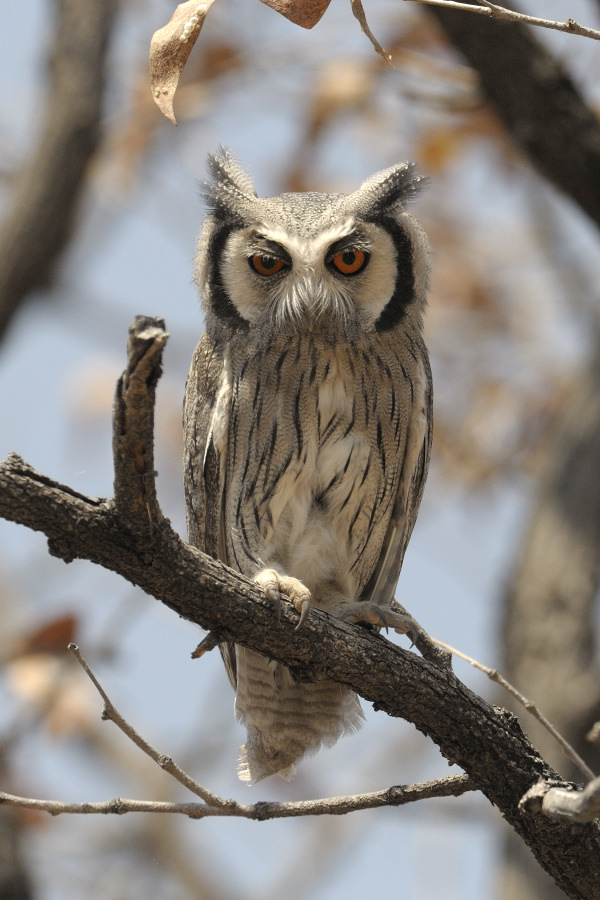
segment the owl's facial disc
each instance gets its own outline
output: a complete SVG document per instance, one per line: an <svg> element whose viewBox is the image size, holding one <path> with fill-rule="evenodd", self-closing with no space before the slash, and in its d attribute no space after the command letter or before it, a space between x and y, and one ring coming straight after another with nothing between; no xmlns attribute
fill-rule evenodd
<svg viewBox="0 0 600 900"><path fill-rule="evenodd" d="M351 219L338 228L328 229L309 238L265 225L236 230L229 236L223 252L221 272L226 290L240 316L252 325L288 324L311 329L317 325L354 323L367 327L374 324L394 292L396 276L396 253L393 242L385 230L371 223L361 223L358 228Z"/></svg>

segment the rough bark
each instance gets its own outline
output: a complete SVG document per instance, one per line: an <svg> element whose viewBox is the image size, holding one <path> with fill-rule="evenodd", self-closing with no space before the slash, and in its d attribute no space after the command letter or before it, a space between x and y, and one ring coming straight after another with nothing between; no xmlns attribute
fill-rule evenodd
<svg viewBox="0 0 600 900"><path fill-rule="evenodd" d="M4 335L20 303L33 291L49 284L61 254L70 239L89 162L100 142L106 53L117 0L56 0L56 24L49 62L49 81L45 120L35 151L18 176L10 206L0 229L0 338Z"/></svg>
<svg viewBox="0 0 600 900"><path fill-rule="evenodd" d="M76 558L88 559L121 574L185 618L213 632L219 640L233 640L287 664L298 680L328 679L348 685L387 714L406 719L436 742L444 756L465 770L571 898L595 898L600 877L600 827L594 822L577 830L519 806L522 796L541 779L552 784L569 786L554 773L526 739L513 715L490 705L469 691L450 671L388 642L383 636L349 625L314 608L300 632L294 632L298 617L291 604L283 603L280 618L257 586L181 541L162 514L149 481L154 476L152 444L145 444L152 424L152 406L166 334L160 320L138 319L132 328L128 368L119 382L115 404L115 496L112 500L90 499L36 472L14 454L0 466L0 515L48 535L50 553L68 562Z"/></svg>

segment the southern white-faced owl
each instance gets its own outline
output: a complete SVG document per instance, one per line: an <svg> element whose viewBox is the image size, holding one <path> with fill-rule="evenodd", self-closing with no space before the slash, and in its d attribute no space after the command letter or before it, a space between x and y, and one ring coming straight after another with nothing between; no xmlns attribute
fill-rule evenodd
<svg viewBox="0 0 600 900"><path fill-rule="evenodd" d="M407 629L407 618L390 609L405 550L413 529L427 473L431 436L431 373L422 334L430 255L426 233L406 209L423 182L411 163L398 164L370 178L353 194L293 193L258 199L250 179L227 150L209 159L211 179L204 192L210 211L200 236L195 279L203 299L207 330L196 348L188 380L184 413L186 502L190 543L258 582L273 601L287 595L303 618L311 604L344 619ZM220 646L235 693L235 713L247 729L247 742L241 749L239 778L253 782L275 773L290 778L300 758L360 727L363 716L356 694L335 683L296 684L285 666L236 644Z"/></svg>

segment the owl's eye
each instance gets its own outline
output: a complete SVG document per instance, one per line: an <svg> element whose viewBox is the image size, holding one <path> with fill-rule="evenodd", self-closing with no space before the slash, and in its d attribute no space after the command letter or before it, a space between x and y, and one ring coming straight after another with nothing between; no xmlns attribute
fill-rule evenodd
<svg viewBox="0 0 600 900"><path fill-rule="evenodd" d="M369 258L368 254L361 250L346 249L334 255L331 261L333 265L341 274L348 275L353 275L359 273L365 266Z"/></svg>
<svg viewBox="0 0 600 900"><path fill-rule="evenodd" d="M251 268L258 274L266 277L271 276L281 271L284 266L284 261L276 257L265 255L255 255L248 259Z"/></svg>

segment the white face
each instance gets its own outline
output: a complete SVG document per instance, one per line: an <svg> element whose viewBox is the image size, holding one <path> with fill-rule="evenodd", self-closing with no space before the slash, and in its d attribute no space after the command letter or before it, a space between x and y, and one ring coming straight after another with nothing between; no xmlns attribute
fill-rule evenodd
<svg viewBox="0 0 600 900"><path fill-rule="evenodd" d="M263 225L236 230L229 236L223 252L221 271L225 288L238 313L252 325L293 323L309 328L321 318L357 323L367 329L374 324L393 295L397 273L397 255L392 239L386 231L376 225L349 219L339 227L312 237L299 237L280 228Z"/></svg>

